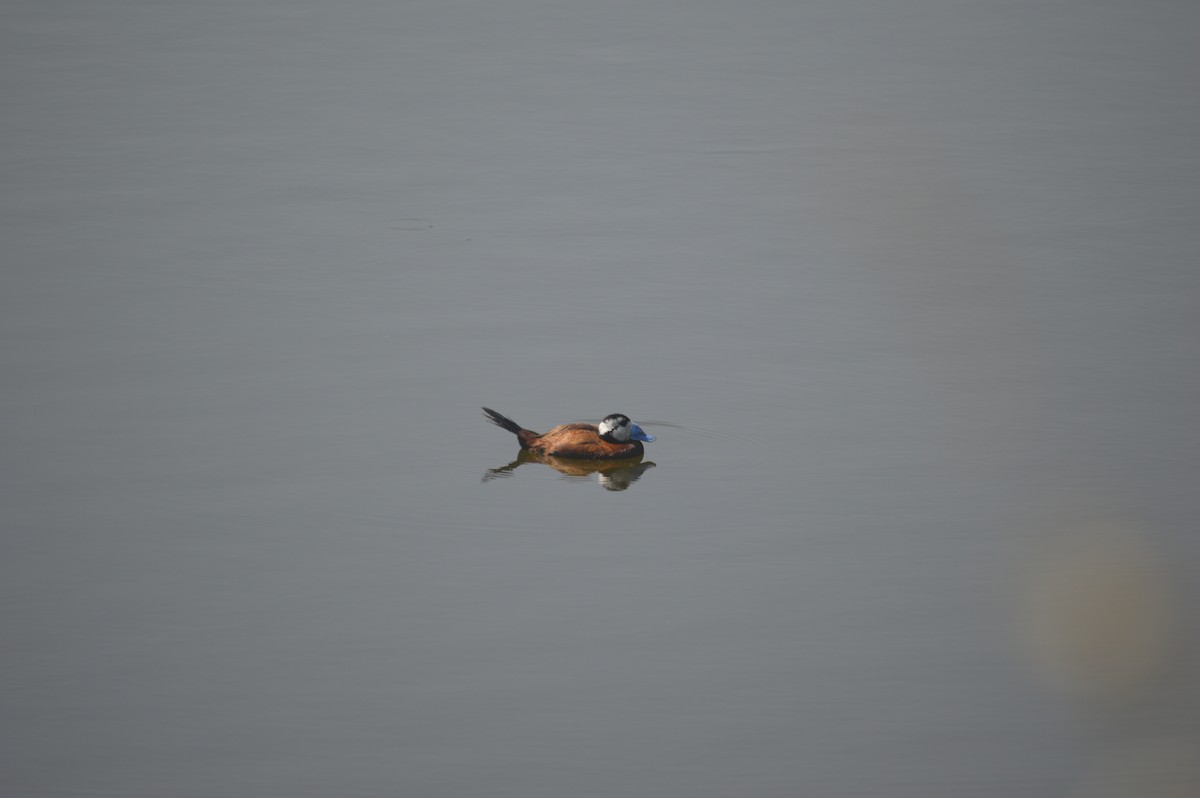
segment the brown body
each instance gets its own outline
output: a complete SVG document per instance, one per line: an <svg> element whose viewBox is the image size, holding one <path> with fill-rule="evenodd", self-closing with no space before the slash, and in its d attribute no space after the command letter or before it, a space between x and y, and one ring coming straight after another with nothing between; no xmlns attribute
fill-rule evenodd
<svg viewBox="0 0 1200 798"><path fill-rule="evenodd" d="M515 434L522 448L536 453L554 457L581 459L611 460L637 458L644 454L643 444L635 439L621 443L602 438L596 425L581 423L570 423L557 426L542 434L521 427L510 419L488 408L484 408L485 415L490 422Z"/></svg>

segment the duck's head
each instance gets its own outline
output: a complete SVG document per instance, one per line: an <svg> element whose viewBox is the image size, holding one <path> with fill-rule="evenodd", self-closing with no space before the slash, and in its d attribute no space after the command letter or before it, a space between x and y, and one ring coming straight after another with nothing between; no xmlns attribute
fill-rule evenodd
<svg viewBox="0 0 1200 798"><path fill-rule="evenodd" d="M610 414L600 422L598 430L601 437L614 443L625 443L631 440L650 442L654 441L655 437L646 433L626 416L622 414Z"/></svg>

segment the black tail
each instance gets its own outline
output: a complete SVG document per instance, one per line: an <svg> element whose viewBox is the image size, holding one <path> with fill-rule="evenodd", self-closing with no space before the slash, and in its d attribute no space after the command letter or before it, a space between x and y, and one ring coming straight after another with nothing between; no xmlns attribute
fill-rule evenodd
<svg viewBox="0 0 1200 798"><path fill-rule="evenodd" d="M482 407L483 412L488 421L495 425L512 433L519 435L523 428L514 421L487 407Z"/></svg>

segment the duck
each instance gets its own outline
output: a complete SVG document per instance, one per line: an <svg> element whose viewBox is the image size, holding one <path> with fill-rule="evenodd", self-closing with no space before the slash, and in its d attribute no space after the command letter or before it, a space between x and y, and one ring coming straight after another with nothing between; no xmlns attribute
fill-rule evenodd
<svg viewBox="0 0 1200 798"><path fill-rule="evenodd" d="M491 423L516 435L522 449L552 457L599 460L628 459L644 455L643 442L653 442L657 438L646 433L626 415L617 413L608 415L597 425L582 423L561 424L542 434L523 428L513 420L487 407L482 407L484 416Z"/></svg>

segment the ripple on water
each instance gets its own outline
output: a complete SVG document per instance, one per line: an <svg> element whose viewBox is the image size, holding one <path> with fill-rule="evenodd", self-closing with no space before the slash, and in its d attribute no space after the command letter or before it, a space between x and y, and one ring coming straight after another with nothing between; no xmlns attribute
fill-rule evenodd
<svg viewBox="0 0 1200 798"><path fill-rule="evenodd" d="M661 427L665 427L688 435L726 441L752 447L756 442L753 437L745 434L736 434L731 432L658 420L647 420L638 423L645 429Z"/></svg>

